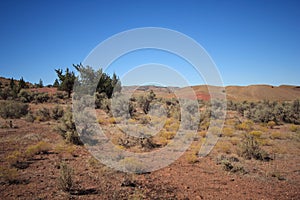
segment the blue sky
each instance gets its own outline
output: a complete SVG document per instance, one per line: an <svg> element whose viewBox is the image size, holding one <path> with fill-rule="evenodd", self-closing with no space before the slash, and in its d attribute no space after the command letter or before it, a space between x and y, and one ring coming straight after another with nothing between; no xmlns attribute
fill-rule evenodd
<svg viewBox="0 0 300 200"><path fill-rule="evenodd" d="M136 1L128 0L112 1L106 0L100 1L86 0L88 1L30 0L25 1L3 0L0 3L0 76L19 78L23 76L26 81L37 82L41 78L45 84L52 84L56 77L54 69L67 67L72 68L72 64L76 64L82 62L90 52L101 42L113 35L129 29L145 27L161 27L175 30L187 35L195 40L204 47L216 64L225 85L270 84L274 85L287 84L300 85L300 14L299 10L300 1L285 1L271 0L249 1L242 0L214 1L182 1L168 0ZM193 76L193 72L187 67L179 66L175 68L181 73L185 73L191 84L203 84L203 80ZM164 54L157 56L146 51L147 62L163 62ZM136 66L130 66L124 59L119 61L120 76L127 71ZM138 54L136 58L141 60L142 56ZM113 71L119 72L116 67Z"/></svg>

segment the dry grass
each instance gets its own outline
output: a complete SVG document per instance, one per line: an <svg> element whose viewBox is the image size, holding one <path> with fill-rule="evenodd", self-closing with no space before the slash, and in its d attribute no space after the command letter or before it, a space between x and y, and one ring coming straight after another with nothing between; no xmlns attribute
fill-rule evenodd
<svg viewBox="0 0 300 200"><path fill-rule="evenodd" d="M251 131L253 129L253 125L254 125L253 121L249 120L247 120L245 121L240 124L236 125L236 129L241 130L247 131Z"/></svg>
<svg viewBox="0 0 300 200"><path fill-rule="evenodd" d="M225 127L224 129L223 127L222 134L223 136L228 137L232 137L234 134L234 130L233 129L229 127Z"/></svg>
<svg viewBox="0 0 300 200"><path fill-rule="evenodd" d="M289 138L289 134L287 133L276 131L277 132L272 132L270 136L271 139L277 139L281 140L288 139Z"/></svg>
<svg viewBox="0 0 300 200"><path fill-rule="evenodd" d="M46 153L51 149L51 145L49 143L42 141L41 141L35 145L33 145L29 146L25 152L25 156L28 158L30 158L37 154L44 153Z"/></svg>
<svg viewBox="0 0 300 200"><path fill-rule="evenodd" d="M253 131L249 132L249 134L256 138L260 138L261 137L263 133L260 131Z"/></svg>
<svg viewBox="0 0 300 200"><path fill-rule="evenodd" d="M216 146L217 151L221 153L225 153L228 154L232 153L232 144L228 142L224 141L219 141Z"/></svg>
<svg viewBox="0 0 300 200"><path fill-rule="evenodd" d="M239 144L241 141L241 139L237 137L231 137L230 140L231 144L235 146Z"/></svg>
<svg viewBox="0 0 300 200"><path fill-rule="evenodd" d="M289 126L289 131L294 132L298 132L296 131L300 128L296 125L293 124Z"/></svg>

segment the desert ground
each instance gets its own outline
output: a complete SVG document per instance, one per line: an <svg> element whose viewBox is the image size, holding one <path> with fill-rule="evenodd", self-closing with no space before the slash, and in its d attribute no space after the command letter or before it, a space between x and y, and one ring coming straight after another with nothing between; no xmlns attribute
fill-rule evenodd
<svg viewBox="0 0 300 200"><path fill-rule="evenodd" d="M226 86L227 104L225 124L222 129L215 128L215 133L219 138L218 142L210 153L204 157L199 157L197 154L201 146L205 141L209 123L210 96L205 86L193 86L200 106L201 119L192 143L187 151L183 152L182 156L170 165L156 171L146 172L138 168L133 161L127 160L126 167L133 167L135 173L127 173L110 168L98 161L79 140L76 130L71 128L72 121L70 113L72 106L72 99L67 97L67 94L52 87L32 88L24 89L22 95L18 94L14 99L9 97L0 101L1 108L0 129L1 144L0 157L0 197L5 200L16 199L198 199L300 199L300 139L299 110L300 88L296 86L276 86L257 85L248 87L234 86ZM109 114L108 105L102 106L109 99L105 99L97 109L97 123L108 132L108 136L115 145L122 149L134 152L148 152L162 148L172 141L178 129L180 116L176 110L176 101L168 89L152 86L141 88L135 92L135 98L131 99L133 107L130 120L134 124L147 124L147 118L149 114L141 104L145 98L151 97L151 102L159 102L171 113L165 119L163 127L158 134L143 143L133 137L129 137L118 128L119 119ZM262 113L258 112L268 106L268 118L262 118ZM284 114L280 118L275 117L271 114L272 109ZM2 92L9 81L2 78ZM184 94L185 88L175 88ZM151 118L158 121L162 119ZM120 163L125 158L120 158Z"/></svg>

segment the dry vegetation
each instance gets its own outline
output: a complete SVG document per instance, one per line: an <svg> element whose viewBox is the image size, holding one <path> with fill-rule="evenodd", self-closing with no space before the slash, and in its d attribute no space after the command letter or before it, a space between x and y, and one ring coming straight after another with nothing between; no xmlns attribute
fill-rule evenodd
<svg viewBox="0 0 300 200"><path fill-rule="evenodd" d="M3 81L1 88L0 113L0 132L1 138L0 165L0 196L4 199L239 199L299 199L300 177L299 173L300 151L300 105L299 100L289 101L229 101L227 106L228 110L224 128L211 127L212 133L218 136L219 140L215 147L207 157L201 158L197 155L200 148L205 141L210 117L218 118L223 113L215 113L211 116L211 106L222 105L199 99L199 107L201 115L197 134L189 136L195 139L189 149L174 163L160 170L149 173L144 173L143 166L139 161L129 158L120 157L120 161L128 171L136 172L129 174L113 170L102 164L91 155L83 144L76 130L71 111L71 101L64 92L58 91L54 88L41 88L42 92L28 88L14 90L9 81ZM146 152L158 150L169 144L175 136L181 125L186 129L193 129L188 122L180 121L181 117L179 102L163 89L158 87L158 92L153 92L154 87L145 87L142 94L140 89L130 98L129 107L123 107L126 100L120 97L113 108L110 100L105 94L96 94L97 121L107 133L107 137L120 149L135 152ZM165 110L165 115L161 116L157 113L151 111L153 105L158 106L157 110ZM161 127L153 136L147 127ZM128 119L126 126L122 126L124 119ZM140 137L125 134L129 132ZM204 89L201 94L206 97ZM237 88L229 88L230 92ZM201 87L194 89L200 91ZM190 106L191 110L196 109ZM87 126L85 131L89 131Z"/></svg>

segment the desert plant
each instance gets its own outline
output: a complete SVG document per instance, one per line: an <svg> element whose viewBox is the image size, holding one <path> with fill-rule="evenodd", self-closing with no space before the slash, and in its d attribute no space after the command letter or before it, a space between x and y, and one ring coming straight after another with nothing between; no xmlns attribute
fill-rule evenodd
<svg viewBox="0 0 300 200"><path fill-rule="evenodd" d="M223 152L224 153L229 154L231 153L232 145L228 142L219 141L216 146L216 148L217 148L219 152Z"/></svg>
<svg viewBox="0 0 300 200"><path fill-rule="evenodd" d="M246 121L245 121L240 124L236 125L236 127L238 130L242 130L249 131L253 129L253 125L254 125L253 121L249 120L248 120Z"/></svg>
<svg viewBox="0 0 300 200"><path fill-rule="evenodd" d="M29 103L33 100L33 96L31 92L24 89L21 89L19 93L18 92L18 96L21 102L22 101L24 103Z"/></svg>
<svg viewBox="0 0 300 200"><path fill-rule="evenodd" d="M27 114L28 112L28 108L29 108L27 104L17 102L13 101L1 101L0 104L0 115L1 117L6 119L7 118L19 118Z"/></svg>
<svg viewBox="0 0 300 200"><path fill-rule="evenodd" d="M63 161L60 165L60 175L58 179L58 183L59 189L60 189L66 192L70 192L73 186L73 177L72 179L73 173L73 169L70 167L64 162Z"/></svg>
<svg viewBox="0 0 300 200"><path fill-rule="evenodd" d="M276 132L271 133L270 138L273 139L281 139L279 140L287 139L289 137L288 133L285 133L276 131Z"/></svg>
<svg viewBox="0 0 300 200"><path fill-rule="evenodd" d="M39 121L46 121L50 119L50 112L48 108L42 107L44 108L39 108L41 109L37 110L36 115L36 119Z"/></svg>
<svg viewBox="0 0 300 200"><path fill-rule="evenodd" d="M290 131L293 132L297 132L298 128L298 126L294 125L290 125L289 128Z"/></svg>
<svg viewBox="0 0 300 200"><path fill-rule="evenodd" d="M249 159L253 158L257 160L264 160L268 157L266 152L263 150L261 148L258 142L253 135L247 134L245 134L241 144L240 145L238 151L239 156L241 156L247 159Z"/></svg>
<svg viewBox="0 0 300 200"><path fill-rule="evenodd" d="M32 112L30 112L25 116L25 120L28 122L29 122L33 123L35 119L35 117Z"/></svg>
<svg viewBox="0 0 300 200"><path fill-rule="evenodd" d="M134 158L128 157L125 158L120 161L121 165L123 165L125 170L129 172L139 174L144 172L144 167L142 163Z"/></svg>
<svg viewBox="0 0 300 200"><path fill-rule="evenodd" d="M19 176L18 172L16 168L8 168L0 167L0 178L4 180L4 181L9 183L10 184L15 184L19 183L18 176L19 178Z"/></svg>
<svg viewBox="0 0 300 200"><path fill-rule="evenodd" d="M60 123L57 127L56 129L60 132L61 135L66 141L76 145L81 145L83 144L76 130L76 126L73 120L73 115L70 108L67 108L67 109L60 121Z"/></svg>
<svg viewBox="0 0 300 200"><path fill-rule="evenodd" d="M13 166L22 159L21 156L21 152L19 151L15 151L6 157L6 161L11 165L9 166Z"/></svg>
<svg viewBox="0 0 300 200"><path fill-rule="evenodd" d="M232 128L226 127L224 129L223 127L222 134L222 135L228 137L232 137L234 133L234 130Z"/></svg>
<svg viewBox="0 0 300 200"><path fill-rule="evenodd" d="M35 93L34 96L34 101L37 103L42 103L47 102L50 98L48 93Z"/></svg>
<svg viewBox="0 0 300 200"><path fill-rule="evenodd" d="M53 120L57 120L59 119L63 116L64 112L64 111L62 107L57 105L58 106L56 106L52 109L50 114L51 118L55 119Z"/></svg>
<svg viewBox="0 0 300 200"><path fill-rule="evenodd" d="M216 160L217 164L222 166L223 170L235 173L238 172L242 173L243 174L247 173L243 166L239 164L237 164L239 161L240 160L235 157L228 157L224 155L219 155Z"/></svg>
<svg viewBox="0 0 300 200"><path fill-rule="evenodd" d="M40 141L40 142L34 145L29 146L26 150L25 152L25 156L28 158L30 158L34 156L35 155L43 153L47 153L51 148L51 145L48 143L44 141Z"/></svg>
<svg viewBox="0 0 300 200"><path fill-rule="evenodd" d="M187 162L191 164L198 162L198 156L194 153L193 152L188 154L187 153L186 158Z"/></svg>
<svg viewBox="0 0 300 200"><path fill-rule="evenodd" d="M249 132L249 134L256 138L260 138L262 134L262 132L260 131L253 131Z"/></svg>
<svg viewBox="0 0 300 200"><path fill-rule="evenodd" d="M273 129L276 124L274 121L269 121L267 124L268 127L272 129Z"/></svg>

